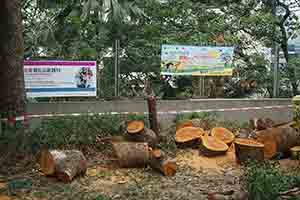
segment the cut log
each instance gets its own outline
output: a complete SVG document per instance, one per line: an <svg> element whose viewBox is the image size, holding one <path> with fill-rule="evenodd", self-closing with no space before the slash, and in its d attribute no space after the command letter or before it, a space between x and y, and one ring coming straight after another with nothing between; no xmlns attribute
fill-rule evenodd
<svg viewBox="0 0 300 200"><path fill-rule="evenodd" d="M157 136L154 131L145 127L144 126L144 122L142 121L132 121L127 123L127 132L125 133L125 137L128 141L135 142L145 142L149 144L149 146L154 147L158 143L158 139Z"/></svg>
<svg viewBox="0 0 300 200"><path fill-rule="evenodd" d="M149 147L147 143L126 142L112 142L112 145L119 164L121 167L128 168L132 168L145 167L147 164L149 160Z"/></svg>
<svg viewBox="0 0 300 200"><path fill-rule="evenodd" d="M187 147L191 147L195 146L198 147L200 143L201 136L205 134L206 133L202 130L204 129L193 127L184 127L177 131L175 137L175 141L179 148L180 147L182 148Z"/></svg>
<svg viewBox="0 0 300 200"><path fill-rule="evenodd" d="M127 133L134 134L139 133L144 130L144 122L142 121L131 121L127 122Z"/></svg>
<svg viewBox="0 0 300 200"><path fill-rule="evenodd" d="M193 127L193 124L191 120L184 120L186 121L181 121L176 124L176 132L180 130L182 128L189 127Z"/></svg>
<svg viewBox="0 0 300 200"><path fill-rule="evenodd" d="M222 155L226 153L229 148L227 144L215 137L209 136L208 135L208 134L203 135L205 136L201 136L200 152L201 154L209 157L214 156Z"/></svg>
<svg viewBox="0 0 300 200"><path fill-rule="evenodd" d="M77 150L67 150L63 151L55 150L48 150L44 149L41 153L40 160L40 167L42 172L46 175L53 175L58 177L58 179L64 182L71 182L75 176L85 174L87 167L87 163L86 159L82 153L83 152L81 152Z"/></svg>
<svg viewBox="0 0 300 200"><path fill-rule="evenodd" d="M232 132L225 128L221 127L216 127L212 129L211 134L214 138L215 137L224 142L225 142L229 147L235 138L235 136Z"/></svg>
<svg viewBox="0 0 300 200"><path fill-rule="evenodd" d="M290 149L291 155L291 159L296 160L300 160L300 146L297 146L293 147Z"/></svg>
<svg viewBox="0 0 300 200"><path fill-rule="evenodd" d="M251 139L245 139L239 138L234 141L236 159L238 163L243 164L248 161L263 161L264 159L264 146L263 144Z"/></svg>
<svg viewBox="0 0 300 200"><path fill-rule="evenodd" d="M291 125L285 125L280 127L275 128L271 128L256 132L256 136L257 140L258 141L264 144L264 154L265 158L270 159L277 155L277 153L281 152L281 153L285 154L289 153L291 147L298 146L300 145L300 133Z"/></svg>
<svg viewBox="0 0 300 200"><path fill-rule="evenodd" d="M177 168L176 159L172 159L167 156L162 150L158 149L155 149L150 151L150 156L149 163L150 167L158 171L164 175L167 176L171 176L175 175Z"/></svg>

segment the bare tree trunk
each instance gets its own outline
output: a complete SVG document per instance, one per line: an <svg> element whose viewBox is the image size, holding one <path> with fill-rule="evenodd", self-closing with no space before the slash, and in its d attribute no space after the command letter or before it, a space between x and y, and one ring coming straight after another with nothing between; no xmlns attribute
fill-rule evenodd
<svg viewBox="0 0 300 200"><path fill-rule="evenodd" d="M21 5L21 0L1 0L0 3L0 92L0 113L2 116L9 115L17 115L23 113L25 110L25 94L24 87L23 60L23 43L22 28Z"/></svg>

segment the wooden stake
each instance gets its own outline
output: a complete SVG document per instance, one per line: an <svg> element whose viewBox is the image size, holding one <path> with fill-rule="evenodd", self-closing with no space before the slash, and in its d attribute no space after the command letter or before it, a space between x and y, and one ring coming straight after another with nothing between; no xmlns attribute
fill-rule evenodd
<svg viewBox="0 0 300 200"><path fill-rule="evenodd" d="M148 97L147 98L148 110L149 114L150 128L155 132L159 139L160 136L159 133L159 127L157 115L156 102L156 98L154 96L150 96Z"/></svg>

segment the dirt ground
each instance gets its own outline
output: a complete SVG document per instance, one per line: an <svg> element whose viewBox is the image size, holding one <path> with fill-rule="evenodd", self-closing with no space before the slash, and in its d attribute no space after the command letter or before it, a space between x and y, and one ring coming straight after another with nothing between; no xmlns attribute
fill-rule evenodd
<svg viewBox="0 0 300 200"><path fill-rule="evenodd" d="M200 156L198 150L187 149L178 151L176 156L178 167L176 175L172 177L165 177L149 168L141 169L119 169L114 163L112 158L103 153L99 153L89 158L89 167L85 176L76 178L71 184L65 184L58 182L55 178L46 177L40 172L37 164L33 163L30 159L21 161L12 168L6 168L7 174L0 170L0 200L13 200L17 199L32 200L44 200L79 199L96 200L117 199L142 200L140 199L159 200L176 199L181 200L208 199L208 193L222 192L241 191L240 178L242 174L242 170L240 166L236 164L233 149L229 150L225 156L210 158ZM299 166L299 162L288 160L282 160L281 165L287 170L293 167Z"/></svg>
<svg viewBox="0 0 300 200"><path fill-rule="evenodd" d="M200 156L197 150L186 149L184 150L179 150L176 155L178 167L176 175L172 177L165 177L149 168L141 169L121 169L112 164L111 158L106 157L100 153L89 160L89 167L85 176L76 178L71 184L64 184L59 182L54 178L46 177L38 171L38 165L25 161L11 169L11 174L0 175L0 200L28 199L41 200L76 199L93 199L97 200L112 199L155 199L159 200L168 199L178 199L182 200L199 199L207 199L207 193L233 190L234 191L240 190L239 178L241 174L240 167L235 164L234 155L231 151L225 156L214 158L209 158Z"/></svg>

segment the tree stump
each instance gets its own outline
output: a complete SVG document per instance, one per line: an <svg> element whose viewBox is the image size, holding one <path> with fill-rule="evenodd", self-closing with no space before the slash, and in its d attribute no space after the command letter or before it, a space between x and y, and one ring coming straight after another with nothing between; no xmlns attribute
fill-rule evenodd
<svg viewBox="0 0 300 200"><path fill-rule="evenodd" d="M85 174L87 167L87 163L86 159L82 153L83 152L81 152L77 150L67 150L63 151L57 150L46 150L46 149L41 151L40 159L40 163L41 171L46 175L53 175L58 177L58 179L64 182L71 182L75 176Z"/></svg>
<svg viewBox="0 0 300 200"><path fill-rule="evenodd" d="M289 153L290 148L300 145L300 134L298 130L294 128L290 124L279 127L266 129L261 131L256 132L256 136L257 140L258 141L264 144L264 154L265 158L270 159L277 155L278 152L284 153Z"/></svg>
<svg viewBox="0 0 300 200"><path fill-rule="evenodd" d="M224 142L229 146L231 145L235 138L235 136L232 132L225 128L221 127L216 127L211 130L211 134L214 138L215 137Z"/></svg>
<svg viewBox="0 0 300 200"><path fill-rule="evenodd" d="M127 130L125 134L125 138L129 141L136 142L144 142L148 143L150 147L154 147L158 142L158 139L156 134L152 130L145 127L144 126L144 122L142 121L131 121L127 123Z"/></svg>
<svg viewBox="0 0 300 200"><path fill-rule="evenodd" d="M248 161L249 160L254 161L263 161L264 159L264 146L263 144L251 139L245 139L239 138L234 141L236 159L238 163L242 164Z"/></svg>
<svg viewBox="0 0 300 200"><path fill-rule="evenodd" d="M167 156L162 150L156 149L154 150L150 150L150 158L149 163L150 167L156 170L166 176L171 176L175 175L177 167L176 163L176 159L172 159Z"/></svg>
<svg viewBox="0 0 300 200"><path fill-rule="evenodd" d="M225 143L217 138L210 136L207 135L209 134L205 134L205 135L201 137L201 142L200 147L199 149L201 154L206 156L209 157L221 155L225 154L229 148L226 143Z"/></svg>
<svg viewBox="0 0 300 200"><path fill-rule="evenodd" d="M204 133L203 129L194 127L186 127L179 129L176 133L175 137L175 141L178 147L182 148L189 147L199 147L201 136L204 135L205 131Z"/></svg>
<svg viewBox="0 0 300 200"><path fill-rule="evenodd" d="M147 164L149 160L149 147L147 143L126 142L112 142L112 144L113 148L118 160L118 162L121 167L128 168L132 168L145 167Z"/></svg>

